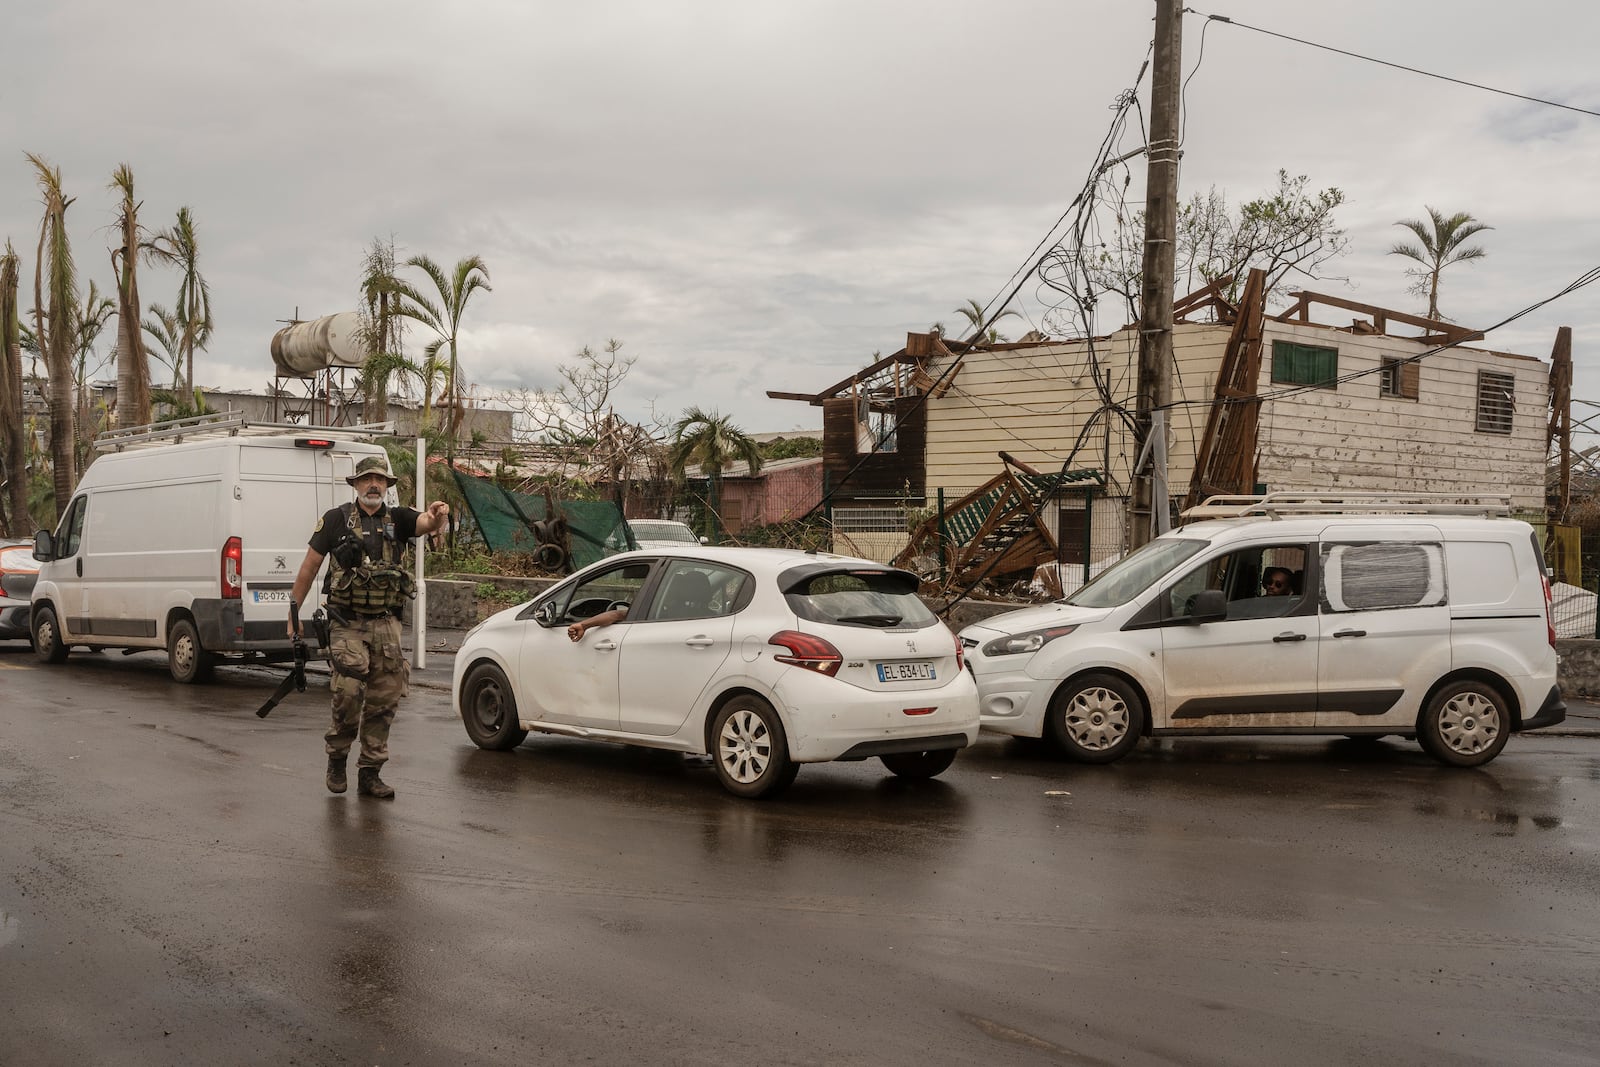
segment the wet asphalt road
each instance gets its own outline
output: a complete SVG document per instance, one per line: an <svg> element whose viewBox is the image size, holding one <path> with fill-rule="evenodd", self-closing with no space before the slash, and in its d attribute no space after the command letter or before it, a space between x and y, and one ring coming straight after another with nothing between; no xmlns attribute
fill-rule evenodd
<svg viewBox="0 0 1600 1067"><path fill-rule="evenodd" d="M162 656L78 655L59 668L37 667L24 647L0 645L0 1064L982 1063L986 1064L1593 1063L1600 1059L1600 738L1520 736L1485 770L1449 771L1409 744L1287 739L1165 741L1107 769L1057 763L1034 748L986 738L935 783L899 783L873 763L807 767L782 801L752 804L722 793L710 768L667 755L537 736L511 755L472 749L438 689L414 689L394 730L393 803L327 795L321 785L325 692L294 696L264 722L252 714L275 680L263 672L224 668L209 687L172 684Z"/></svg>

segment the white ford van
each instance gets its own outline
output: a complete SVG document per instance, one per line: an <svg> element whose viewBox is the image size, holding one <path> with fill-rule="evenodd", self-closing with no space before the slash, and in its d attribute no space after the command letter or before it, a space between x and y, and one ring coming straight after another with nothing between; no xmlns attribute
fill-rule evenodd
<svg viewBox="0 0 1600 1067"><path fill-rule="evenodd" d="M41 564L33 595L31 623L37 654L43 662L60 663L72 647L168 650L172 677L186 683L205 680L221 655L274 660L293 656L285 625L290 591L315 523L325 510L354 498L346 480L361 457L384 454L382 447L348 431L246 423L239 415L223 415L108 433L97 439L98 456L85 472L54 534L39 532L33 553Z"/></svg>
<svg viewBox="0 0 1600 1067"><path fill-rule="evenodd" d="M999 615L964 629L960 635L979 687L982 727L1007 735L1048 738L1069 757L1104 764L1127 754L1145 735L1306 734L1413 738L1441 762L1467 767L1485 764L1501 751L1511 733L1560 723L1567 711L1559 691L1547 569L1533 527L1510 517L1506 499L1280 494L1212 499L1184 514L1194 521L1136 550L1062 601Z"/></svg>

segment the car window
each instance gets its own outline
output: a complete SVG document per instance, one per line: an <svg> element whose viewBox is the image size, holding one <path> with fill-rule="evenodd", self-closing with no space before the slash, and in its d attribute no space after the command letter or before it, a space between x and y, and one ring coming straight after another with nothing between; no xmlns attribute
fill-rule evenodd
<svg viewBox="0 0 1600 1067"><path fill-rule="evenodd" d="M789 587L785 594L786 601L799 617L818 622L881 628L922 628L938 622L937 616L916 596L916 579L902 572L852 570L815 574Z"/></svg>
<svg viewBox="0 0 1600 1067"><path fill-rule="evenodd" d="M657 523L637 521L631 524L635 540L668 541L698 544L698 539L688 527L679 522L661 522Z"/></svg>
<svg viewBox="0 0 1600 1067"><path fill-rule="evenodd" d="M630 607L650 574L650 564L646 561L636 561L589 576L574 585L569 593L559 599L559 617L571 621L589 618L616 607Z"/></svg>
<svg viewBox="0 0 1600 1067"><path fill-rule="evenodd" d="M69 558L75 555L79 549L86 512L87 500L86 496L80 496L72 502L68 512L63 518L57 533L55 555L59 559Z"/></svg>
<svg viewBox="0 0 1600 1067"><path fill-rule="evenodd" d="M1442 548L1439 543L1394 541L1367 543L1327 543L1321 548L1322 578L1321 599L1323 610L1333 612L1397 609L1436 606L1446 603Z"/></svg>
<svg viewBox="0 0 1600 1067"><path fill-rule="evenodd" d="M1227 603L1227 619L1254 619L1280 617L1292 613L1304 603L1304 570L1308 554L1308 544L1291 543L1271 545L1255 545L1218 556L1190 568L1164 592L1164 613L1171 618L1182 618L1193 614L1195 599L1200 592L1210 590L1221 591Z"/></svg>
<svg viewBox="0 0 1600 1067"><path fill-rule="evenodd" d="M737 569L703 561L675 560L668 564L645 619L654 620L711 618L732 614L742 603L747 584L753 581L750 575Z"/></svg>
<svg viewBox="0 0 1600 1067"><path fill-rule="evenodd" d="M1116 563L1062 601L1076 606L1109 608L1126 604L1167 575L1176 567L1205 548L1208 541L1183 538L1161 538L1148 543Z"/></svg>

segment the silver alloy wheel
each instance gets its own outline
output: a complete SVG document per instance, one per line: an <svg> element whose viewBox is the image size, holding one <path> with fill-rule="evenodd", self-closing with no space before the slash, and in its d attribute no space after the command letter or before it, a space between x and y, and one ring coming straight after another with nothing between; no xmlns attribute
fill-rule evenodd
<svg viewBox="0 0 1600 1067"><path fill-rule="evenodd" d="M1104 687L1088 687L1074 694L1065 711L1065 726L1073 741L1086 750L1097 751L1108 749L1126 736L1129 728L1129 708L1118 694Z"/></svg>
<svg viewBox="0 0 1600 1067"><path fill-rule="evenodd" d="M1501 714L1499 706L1478 692L1467 690L1453 695L1438 712L1438 726L1440 739L1453 751L1465 755L1474 755L1488 749L1495 741L1501 730Z"/></svg>
<svg viewBox="0 0 1600 1067"><path fill-rule="evenodd" d="M766 771L772 759L772 738L765 722L760 715L750 710L740 709L728 717L719 732L717 758L733 781L747 785L758 781Z"/></svg>

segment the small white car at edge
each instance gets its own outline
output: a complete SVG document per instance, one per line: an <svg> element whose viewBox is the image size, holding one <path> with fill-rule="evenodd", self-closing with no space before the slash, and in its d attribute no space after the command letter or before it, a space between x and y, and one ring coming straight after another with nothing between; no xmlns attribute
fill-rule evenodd
<svg viewBox="0 0 1600 1067"><path fill-rule="evenodd" d="M958 750L975 742L979 727L977 688L953 632L916 596L916 576L861 559L793 550L686 546L681 549L631 552L609 557L569 577L530 603L500 612L469 633L454 661L453 700L470 739L482 749L511 750L534 731L711 756L719 781L736 796L773 796L791 784L801 763L878 758L893 775L928 779L948 769ZM577 643L567 636L571 623L624 607L625 619L588 630Z"/></svg>

